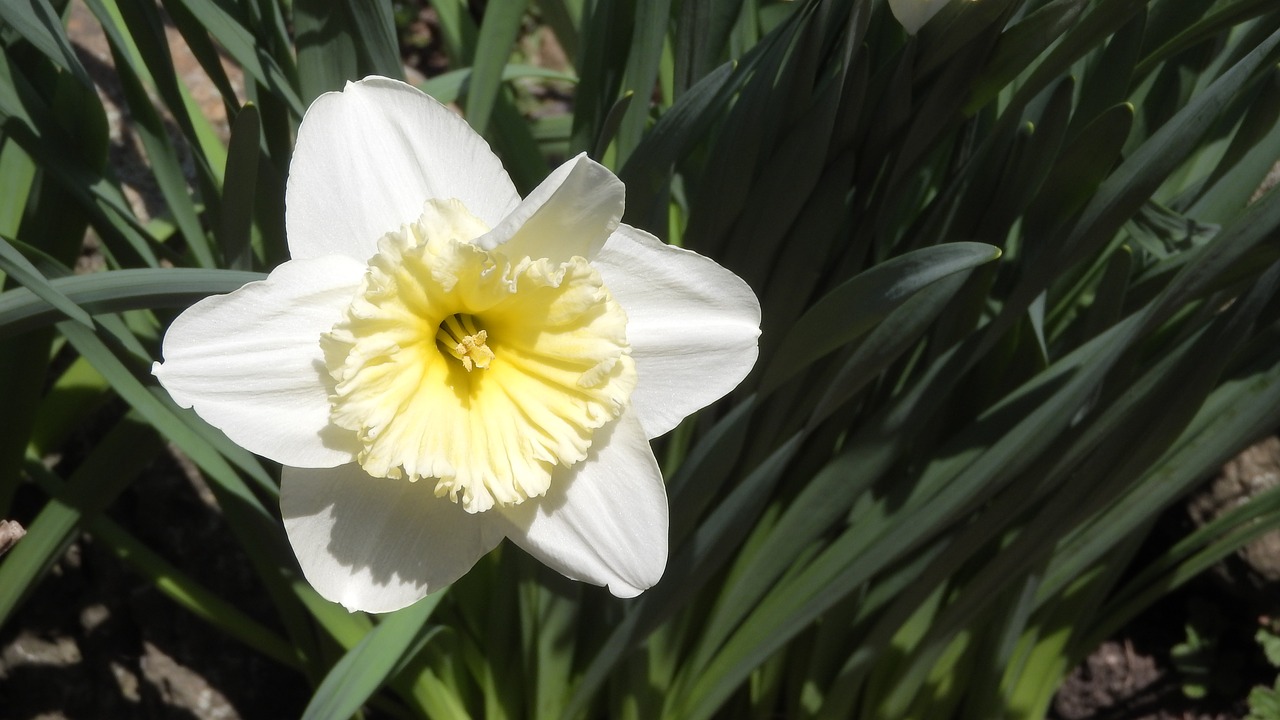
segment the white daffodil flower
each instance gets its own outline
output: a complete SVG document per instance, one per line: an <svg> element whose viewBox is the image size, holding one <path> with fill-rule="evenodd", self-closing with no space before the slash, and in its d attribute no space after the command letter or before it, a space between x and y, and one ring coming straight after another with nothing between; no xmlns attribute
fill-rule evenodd
<svg viewBox="0 0 1280 720"><path fill-rule="evenodd" d="M909 34L913 36L949 2L949 0L889 0L888 4L893 15Z"/></svg>
<svg viewBox="0 0 1280 720"><path fill-rule="evenodd" d="M581 155L562 165L523 201L491 149L460 117L408 84L371 77L316 99L299 128L286 196L289 259L263 280L198 302L176 319L163 340L164 361L152 370L177 402L193 409L239 445L283 464L281 506L285 529L307 579L322 595L351 609L385 613L405 606L459 578L505 537L567 577L606 586L618 597L632 597L659 581L667 559L668 509L664 484L648 441L737 386L756 361L760 314L757 298L741 279L705 257L664 243L623 223L624 186L609 170Z"/></svg>

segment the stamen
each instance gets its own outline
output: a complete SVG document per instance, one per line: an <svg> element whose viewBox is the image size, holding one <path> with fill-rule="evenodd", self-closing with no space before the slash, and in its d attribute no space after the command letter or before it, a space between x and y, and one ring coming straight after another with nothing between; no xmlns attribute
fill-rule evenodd
<svg viewBox="0 0 1280 720"><path fill-rule="evenodd" d="M487 369L496 354L486 345L487 331L477 329L474 318L469 315L454 314L446 318L439 328L436 336L437 344L447 353L460 361L466 371L470 372L474 368Z"/></svg>

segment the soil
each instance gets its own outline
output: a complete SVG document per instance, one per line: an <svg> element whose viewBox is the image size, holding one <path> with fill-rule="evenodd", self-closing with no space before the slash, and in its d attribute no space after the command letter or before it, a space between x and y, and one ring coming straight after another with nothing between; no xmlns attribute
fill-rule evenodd
<svg viewBox="0 0 1280 720"><path fill-rule="evenodd" d="M77 538L0 633L0 718L7 720L55 720L89 718L208 720L299 717L312 692L301 675L253 652L175 604L147 581L130 572L117 557L87 534ZM111 517L217 595L234 600L240 609L269 627L279 628L242 550L234 540L203 481L184 470L171 453L162 456L112 505ZM19 495L15 510L20 517L31 518L44 501L43 494L29 488Z"/></svg>

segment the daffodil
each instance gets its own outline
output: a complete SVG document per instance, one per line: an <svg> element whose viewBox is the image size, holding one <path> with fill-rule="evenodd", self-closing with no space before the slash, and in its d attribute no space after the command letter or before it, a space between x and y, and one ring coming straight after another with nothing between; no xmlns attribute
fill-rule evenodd
<svg viewBox="0 0 1280 720"><path fill-rule="evenodd" d="M909 35L914 35L947 4L950 0L889 0L889 6L893 15L906 30Z"/></svg>
<svg viewBox="0 0 1280 720"><path fill-rule="evenodd" d="M667 558L668 507L663 481L648 441L734 388L756 362L760 305L746 283L716 263L621 223L625 188L610 171L582 155L566 162L523 200L488 145L453 112L409 85L383 78L370 78L317 98L299 128L286 195L286 228L291 258L263 280L196 303L172 322L154 373L170 394L243 447L282 464L281 508L285 529L307 579L322 595L351 609L382 612L403 607L459 578L505 537L567 577L605 586L616 596L632 597L660 580Z"/></svg>

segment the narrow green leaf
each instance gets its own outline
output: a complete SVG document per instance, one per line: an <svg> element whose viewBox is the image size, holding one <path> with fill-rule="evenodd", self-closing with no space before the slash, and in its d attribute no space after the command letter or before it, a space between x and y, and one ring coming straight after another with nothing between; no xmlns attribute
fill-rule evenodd
<svg viewBox="0 0 1280 720"><path fill-rule="evenodd" d="M946 3L934 18L921 28L917 41L920 47L920 57L916 67L924 74L931 73L944 66L955 61L958 57L981 49L980 54L986 55L989 47L994 44L1009 18L1019 7L1017 0L990 0L979 3L969 2Z"/></svg>
<svg viewBox="0 0 1280 720"><path fill-rule="evenodd" d="M1153 51L1143 59L1134 73L1140 77L1150 72L1167 58L1217 35L1227 29L1274 10L1274 4L1265 0L1235 0L1231 2L1219 3L1215 10L1190 27L1185 28L1176 36Z"/></svg>
<svg viewBox="0 0 1280 720"><path fill-rule="evenodd" d="M247 103L238 114L232 124L221 209L220 241L224 258L230 269L247 270L254 264L250 237L257 186L261 131L260 118L256 106Z"/></svg>
<svg viewBox="0 0 1280 720"><path fill-rule="evenodd" d="M1097 3L1065 33L1049 53L1032 71L1030 75L1018 88L1009 105L1013 108L1021 108L1064 73L1070 66L1122 27L1135 15L1143 11L1147 3L1143 0L1112 0L1111 2Z"/></svg>
<svg viewBox="0 0 1280 720"><path fill-rule="evenodd" d="M352 31L353 20L349 16L351 8L344 0L294 0L292 11L301 100L308 105L320 94L341 89L346 81L359 79L359 59L356 38Z"/></svg>
<svg viewBox="0 0 1280 720"><path fill-rule="evenodd" d="M6 187L9 191L0 195L0 235L12 237L17 234L27 202L35 180L36 166L21 148L12 142L0 141L0 186Z"/></svg>
<svg viewBox="0 0 1280 720"><path fill-rule="evenodd" d="M729 81L734 77L734 63L726 63L707 75L693 88L680 97L673 106L662 115L652 130L646 134L619 173L629 192L634 192L642 198L654 196L658 188L665 183L674 165L711 126L737 87ZM644 215L646 209L629 206L628 217Z"/></svg>
<svg viewBox="0 0 1280 720"><path fill-rule="evenodd" d="M961 242L920 249L882 263L847 281L822 298L799 319L785 337L761 380L761 391L767 393L821 357L870 330L884 317L925 287L952 274L965 271L998 258L1001 252L988 244Z"/></svg>
<svg viewBox="0 0 1280 720"><path fill-rule="evenodd" d="M124 49L112 42L111 51L136 130L147 152L147 160L158 187L174 220L181 231L187 246L198 264L204 267L214 267L215 263L208 240L196 211L195 202L187 185L176 150L166 132L162 121L140 80L131 69Z"/></svg>
<svg viewBox="0 0 1280 720"><path fill-rule="evenodd" d="M660 64L667 37L671 0L653 0L636 4L633 32L621 87L624 97L634 98L629 107L622 110L623 116L617 127L617 167L623 165L640 140L649 122L651 101L657 83ZM607 115L603 132L611 132L608 123L610 119ZM617 111L616 106L609 115Z"/></svg>
<svg viewBox="0 0 1280 720"><path fill-rule="evenodd" d="M263 279L264 274L224 270L184 269L175 268L121 270L49 280L49 286L92 315L136 309L163 307L185 307L208 295L231 292L248 282ZM62 314L37 295L24 287L0 293L0 338L59 321Z"/></svg>
<svg viewBox="0 0 1280 720"><path fill-rule="evenodd" d="M813 79L805 73L806 57L802 50L820 32L811 9L801 14L803 21L790 24L770 44L760 44L764 51L754 72L747 74L739 95L719 124L696 189L690 200L690 216L685 238L690 247L717 256L728 242L731 229L748 205L748 194L775 145L786 118L793 111L778 100L812 85Z"/></svg>
<svg viewBox="0 0 1280 720"><path fill-rule="evenodd" d="M182 4L170 3L164 6L170 19L201 68L213 83L222 97L224 105L230 117L238 96L222 63L222 51L210 37L206 28ZM201 143L210 162L212 168L216 169L222 165L217 156L208 150L208 143ZM187 112L189 116L199 121L202 116L201 112ZM180 89L186 88L180 84Z"/></svg>
<svg viewBox="0 0 1280 720"><path fill-rule="evenodd" d="M634 99L634 93L629 91L624 93L610 110L601 126L601 133L594 144L592 156L598 158L604 158L610 145L614 140L626 114Z"/></svg>
<svg viewBox="0 0 1280 720"><path fill-rule="evenodd" d="M1079 84L1080 92L1068 135L1072 139L1106 112L1131 98L1133 71L1142 49L1147 13L1140 10L1114 34L1097 56L1096 63L1088 68Z"/></svg>
<svg viewBox="0 0 1280 720"><path fill-rule="evenodd" d="M459 68L431 78L421 84L419 88L442 103L451 103L467 95L473 68ZM535 66L518 64L506 64L502 70L502 82L508 82L516 79L527 78L545 79L577 83L576 75L552 70ZM556 116L556 120L567 116Z"/></svg>
<svg viewBox="0 0 1280 720"><path fill-rule="evenodd" d="M465 107L467 120L477 132L486 133L501 86L502 74L519 31L529 0L492 0L486 6L483 21L480 28Z"/></svg>
<svg viewBox="0 0 1280 720"><path fill-rule="evenodd" d="M128 247L144 263L154 267L158 262L145 229L134 216L119 186L103 176L95 166L96 159L67 151L82 145L63 131L55 118L55 111L44 103L19 69L10 64L7 53L0 53L0 119L8 117L15 121L6 124L7 139L13 140L75 200L103 237L109 241L120 238L128 243ZM91 108L83 107L83 113L93 112ZM98 103L97 114L104 112Z"/></svg>
<svg viewBox="0 0 1280 720"><path fill-rule="evenodd" d="M166 105L173 120L189 143L191 164L195 167L197 184L205 198L206 209L216 209L212 200L220 181L213 162L223 155L222 144L202 110L197 107L186 84L178 78L165 28L166 22L155 3L142 0L86 0L87 4L97 17L110 44L116 50L115 63L123 62L142 85L151 87ZM215 52L216 72L209 73L216 83L220 78L226 85L217 84L219 91L224 93L224 107L230 108L235 95L229 91L230 85ZM130 98L131 103L148 102Z"/></svg>
<svg viewBox="0 0 1280 720"><path fill-rule="evenodd" d="M270 90L274 96L280 98L296 117L301 117L306 109L302 100L278 63L258 41L247 27L247 23L231 14L222 4L184 0L163 0L166 7L173 5L179 7L179 11L196 18L202 27L217 40L245 71L254 80Z"/></svg>
<svg viewBox="0 0 1280 720"><path fill-rule="evenodd" d="M425 623L445 593L441 591L433 594L402 610L389 614L332 668L314 694L303 715L304 720L345 720L355 714L371 695L383 685L400 662L406 650L420 637L426 639L439 631L439 627L426 627Z"/></svg>
<svg viewBox="0 0 1280 720"><path fill-rule="evenodd" d="M92 329L93 321L87 313L53 286L30 261L14 248L7 237L0 236L0 270L27 289L37 297L70 319Z"/></svg>
<svg viewBox="0 0 1280 720"><path fill-rule="evenodd" d="M679 21L676 25L675 94L678 99L721 63L727 41L736 20L743 11L745 4L742 0L709 0L705 2L681 3Z"/></svg>
<svg viewBox="0 0 1280 720"><path fill-rule="evenodd" d="M365 0L346 0L349 14L353 21L357 48L361 54L363 74L375 74L398 79L403 78L404 72L399 52L400 43L396 33L393 4L390 0L379 0L372 2Z"/></svg>
<svg viewBox="0 0 1280 720"><path fill-rule="evenodd" d="M0 4L0 23L11 27L58 67L72 74L85 88L93 88L93 83L71 46L58 16L47 0L11 0Z"/></svg>
<svg viewBox="0 0 1280 720"><path fill-rule="evenodd" d="M813 428L831 416L840 406L873 381L888 365L920 340L931 324L950 305L971 274L966 271L947 276L924 288L887 314L867 335L827 384L823 385L821 396L814 404L807 426Z"/></svg>
<svg viewBox="0 0 1280 720"><path fill-rule="evenodd" d="M842 88L838 74L823 77L811 96L812 104L806 106L792 126L776 137L774 145L759 162L758 175L747 193L744 207L729 232L729 242L720 255L726 266L735 268L750 285L759 286L769 282L781 260L780 256L799 248L784 245L821 180L831 168L831 141L841 100ZM821 245L830 241L830 237L815 237L802 240ZM846 190L847 175L837 180L839 189ZM794 286L789 290L803 296L807 295L804 288ZM811 259L816 256L805 250L804 256Z"/></svg>
<svg viewBox="0 0 1280 720"><path fill-rule="evenodd" d="M965 108L966 114L971 114L987 103L1014 79L1023 72L1062 35L1074 26L1087 5L1087 0L1053 0L1041 6L1001 34L990 59L983 71L973 82L970 98Z"/></svg>
<svg viewBox="0 0 1280 720"><path fill-rule="evenodd" d="M608 111L613 107L621 92L621 79L632 33L633 4L627 0L596 0L583 3L579 35L581 45L575 64L580 80L574 99L574 128L571 144L573 153L590 151L600 134L600 129Z"/></svg>
<svg viewBox="0 0 1280 720"><path fill-rule="evenodd" d="M1259 95L1250 105L1220 162L1205 181L1202 193L1186 211L1187 215L1204 222L1222 222L1235 216L1251 201L1274 164L1267 157L1280 157L1280 70L1273 68L1262 84Z"/></svg>
<svg viewBox="0 0 1280 720"><path fill-rule="evenodd" d="M1134 114L1132 105L1121 104L1112 107L1087 126L1073 139L1067 142L1037 196L1025 212L1026 234L1028 246L1037 248L1048 241L1054 230L1076 215L1115 166L1132 127Z"/></svg>
<svg viewBox="0 0 1280 720"><path fill-rule="evenodd" d="M526 647L523 662L527 675L533 675L532 681L526 684L532 690L524 696L536 698L536 710L530 715L541 720L554 720L565 717L564 704L569 700L565 689L572 685L575 656L573 649L565 646L565 639L574 636L580 623L582 585L565 579L539 563L532 571L530 581L521 584L521 629L527 637L532 636L532 647ZM524 561L523 566L527 568L532 564Z"/></svg>

